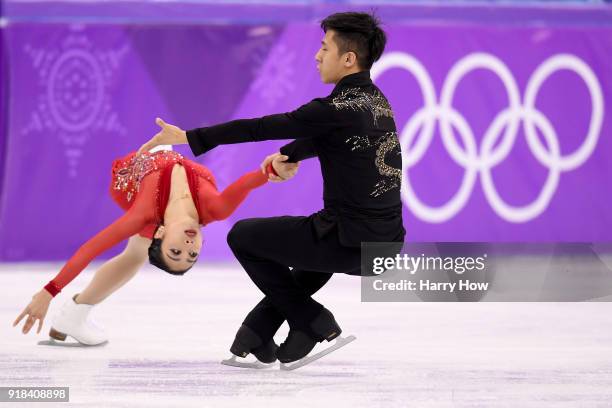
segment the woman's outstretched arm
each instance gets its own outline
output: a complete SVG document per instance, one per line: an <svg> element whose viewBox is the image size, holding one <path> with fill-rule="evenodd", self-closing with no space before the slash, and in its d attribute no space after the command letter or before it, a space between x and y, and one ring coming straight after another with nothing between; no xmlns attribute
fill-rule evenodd
<svg viewBox="0 0 612 408"><path fill-rule="evenodd" d="M107 227L94 236L82 245L67 262L61 270L44 288L54 297L80 273L94 259L99 255L120 242L142 231L148 231L147 227L155 217L156 194L159 174L155 177L151 175L147 176L142 182L140 191L136 196L132 206L120 217Z"/></svg>
<svg viewBox="0 0 612 408"><path fill-rule="evenodd" d="M255 170L245 174L221 192L217 191L213 185L204 181L200 190L200 194L199 201L203 207L204 213L209 215L211 220L221 220L230 216L237 208L252 190L266 183L268 179L268 174L272 170L268 169L265 175L261 170Z"/></svg>
<svg viewBox="0 0 612 408"><path fill-rule="evenodd" d="M138 233L147 223L148 219L144 215L139 214L136 205L115 221L86 242L77 250L60 271L44 288L54 297L82 271L86 268L89 263L99 255L120 242Z"/></svg>
<svg viewBox="0 0 612 408"><path fill-rule="evenodd" d="M22 331L25 335L39 321L37 332L39 334L51 300L69 283L98 255L119 242L139 232L149 219L140 215L133 206L129 211L106 228L82 245L68 261L57 275L42 289L33 296L31 300L14 322L13 326L18 325L21 320L27 316Z"/></svg>

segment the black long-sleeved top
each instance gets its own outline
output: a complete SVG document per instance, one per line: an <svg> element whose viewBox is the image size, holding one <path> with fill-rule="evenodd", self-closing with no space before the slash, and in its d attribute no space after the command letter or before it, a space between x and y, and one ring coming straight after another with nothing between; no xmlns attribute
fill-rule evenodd
<svg viewBox="0 0 612 408"><path fill-rule="evenodd" d="M337 225L341 245L357 247L363 242L402 241L405 234L402 221L400 191L402 172L401 151L392 110L386 98L370 79L370 72L366 70L343 77L336 85L330 95L324 98L317 98L293 111L250 119L240 119L213 126L187 130L187 138L191 149L195 155L200 155L219 145L278 139L296 139L279 150L288 156L290 163L317 156L319 158L324 182L324 209L313 215L317 233L321 237Z"/></svg>

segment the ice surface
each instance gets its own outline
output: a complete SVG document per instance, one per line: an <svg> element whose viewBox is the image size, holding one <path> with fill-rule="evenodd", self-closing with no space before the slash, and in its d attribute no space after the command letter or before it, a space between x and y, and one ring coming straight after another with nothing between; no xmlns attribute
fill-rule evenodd
<svg viewBox="0 0 612 408"><path fill-rule="evenodd" d="M92 316L108 330L111 343L101 348L63 348L36 345L37 341L46 339L51 318L63 302L86 285L97 265L92 265L53 300L41 334L23 334L11 324L35 293L60 269L60 264L0 264L2 340L0 351L0 383L4 386L70 386L70 404L47 403L43 406L106 407L339 407L544 407L612 407L612 303L360 303L359 277L337 275L314 297L334 312L346 335L355 334L358 340L312 364L294 371L242 369L219 364L230 355L228 349L247 311L260 300L260 293L237 264L202 264L180 278L147 267L125 286L95 308ZM276 337L281 342L288 330L283 326ZM40 406L40 403L18 403L17 407Z"/></svg>

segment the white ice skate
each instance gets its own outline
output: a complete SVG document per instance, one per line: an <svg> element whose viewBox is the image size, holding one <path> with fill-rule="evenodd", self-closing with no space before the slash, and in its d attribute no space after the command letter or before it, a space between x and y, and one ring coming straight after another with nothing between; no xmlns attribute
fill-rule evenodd
<svg viewBox="0 0 612 408"><path fill-rule="evenodd" d="M89 346L101 346L108 343L107 336L103 328L90 319L88 319L88 316L94 306L89 304L78 304L74 301L78 294L63 305L58 314L54 317L49 334L51 340L41 341L37 343L40 345L46 345L76 347ZM68 335L78 342L64 342Z"/></svg>
<svg viewBox="0 0 612 408"><path fill-rule="evenodd" d="M285 364L281 363L279 368L282 370L293 370L302 367L311 363L335 351L353 341L357 339L354 335L350 335L346 337L339 336L335 339L335 343L327 348L323 350L312 355L307 356L301 359L294 362Z"/></svg>

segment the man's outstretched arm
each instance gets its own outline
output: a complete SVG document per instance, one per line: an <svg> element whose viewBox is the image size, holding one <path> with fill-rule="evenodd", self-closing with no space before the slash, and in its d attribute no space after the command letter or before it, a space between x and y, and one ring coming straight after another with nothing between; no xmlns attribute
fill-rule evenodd
<svg viewBox="0 0 612 408"><path fill-rule="evenodd" d="M289 139L302 139L328 135L343 124L336 110L324 101L320 99L315 99L293 111L284 113L264 116L259 118L235 120L218 125L188 130L186 136L191 149L195 155L200 155L220 145L268 140Z"/></svg>
<svg viewBox="0 0 612 408"><path fill-rule="evenodd" d="M344 117L324 100L317 98L293 111L284 113L264 116L259 118L234 120L224 123L212 126L198 128L185 131L175 126L167 124L158 118L156 122L163 129L148 142L139 149L139 153L149 150L157 145L189 143L191 149L195 155L200 155L219 145L268 140L310 138L328 135L340 127L350 125L350 120Z"/></svg>

